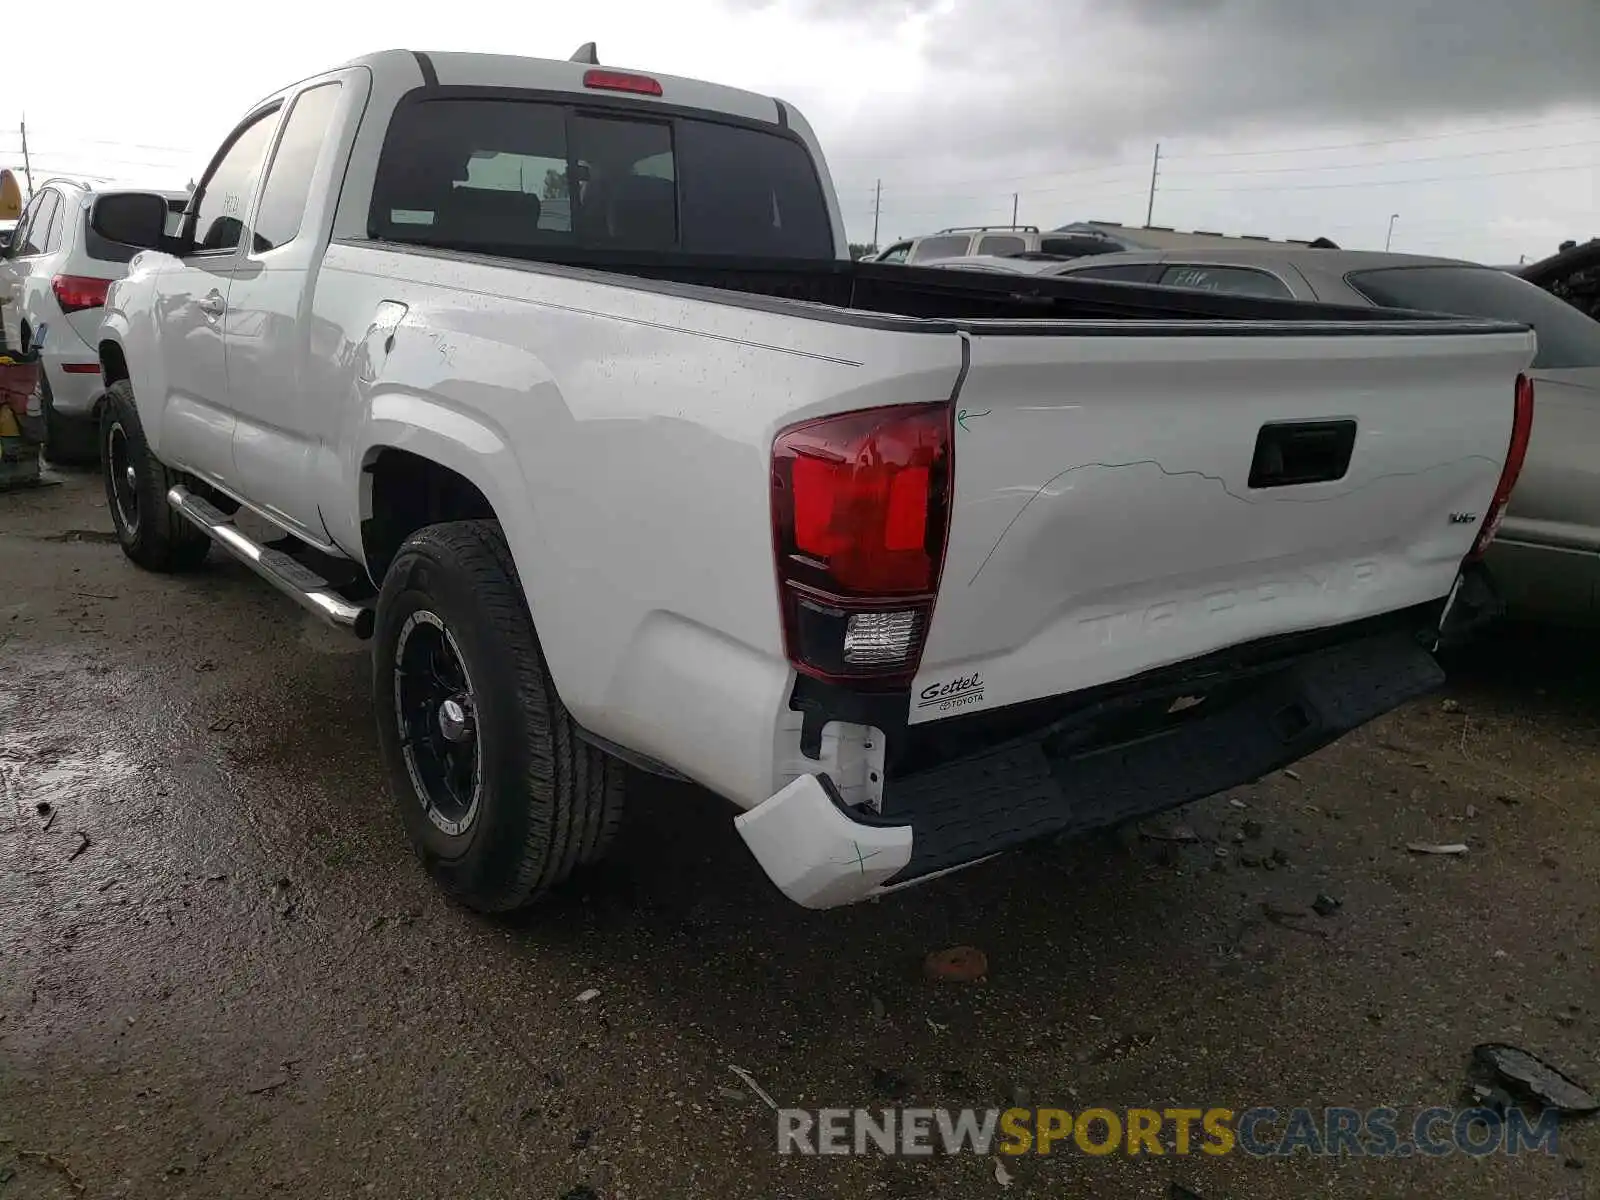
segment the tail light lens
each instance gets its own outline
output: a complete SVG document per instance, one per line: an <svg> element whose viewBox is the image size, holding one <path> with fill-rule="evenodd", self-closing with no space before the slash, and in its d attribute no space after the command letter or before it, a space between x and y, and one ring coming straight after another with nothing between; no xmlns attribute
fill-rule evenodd
<svg viewBox="0 0 1600 1200"><path fill-rule="evenodd" d="M1469 560L1479 558L1485 551L1497 532L1503 518L1506 507L1524 464L1533 426L1534 396L1534 382L1525 375L1519 375L1515 387L1513 427L1504 467L1491 502L1469 556Z"/></svg>
<svg viewBox="0 0 1600 1200"><path fill-rule="evenodd" d="M68 275L57 275L52 280L52 289L63 312L68 313L104 306L111 281L102 279Z"/></svg>
<svg viewBox="0 0 1600 1200"><path fill-rule="evenodd" d="M948 403L880 408L809 421L783 430L774 441L771 474L772 521L787 654L797 671L827 680L873 681L888 687L908 680L916 674L942 570L949 519L952 437Z"/></svg>

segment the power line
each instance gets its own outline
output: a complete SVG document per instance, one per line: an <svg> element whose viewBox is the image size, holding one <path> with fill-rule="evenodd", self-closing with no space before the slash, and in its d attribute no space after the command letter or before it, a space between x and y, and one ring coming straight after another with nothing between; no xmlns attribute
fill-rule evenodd
<svg viewBox="0 0 1600 1200"><path fill-rule="evenodd" d="M1165 189L1170 192L1207 193L1251 193L1270 194L1278 192L1359 188L1376 188L1448 182L1471 182L1484 179L1576 171L1600 171L1600 164L1591 163L1549 167L1527 168L1505 171L1411 179L1367 180L1332 183L1285 185L1261 188L1233 188L1177 187Z"/></svg>
<svg viewBox="0 0 1600 1200"><path fill-rule="evenodd" d="M1581 141L1546 145L1478 151L1444 155L1355 163L1325 164L1295 167L1239 168L1201 172L1207 177L1247 174L1274 174L1319 171L1350 170L1451 161L1595 146L1600 146L1600 139L1588 139Z"/></svg>
<svg viewBox="0 0 1600 1200"><path fill-rule="evenodd" d="M1368 141L1228 152L1216 152L1168 156L1172 161L1256 156L1278 154L1304 153L1441 140L1537 128L1560 128L1581 124L1594 125L1597 118L1589 117L1553 122L1541 121L1450 132L1379 139Z"/></svg>

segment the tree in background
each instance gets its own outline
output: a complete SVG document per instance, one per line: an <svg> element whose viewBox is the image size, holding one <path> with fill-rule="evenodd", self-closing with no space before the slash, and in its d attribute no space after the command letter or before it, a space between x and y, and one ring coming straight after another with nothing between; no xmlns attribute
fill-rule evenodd
<svg viewBox="0 0 1600 1200"><path fill-rule="evenodd" d="M849 249L852 260L859 260L864 256L870 254L875 254L879 248L874 244L866 243L849 243Z"/></svg>
<svg viewBox="0 0 1600 1200"><path fill-rule="evenodd" d="M567 176L565 171L550 168L546 173L543 186L543 199L549 200L558 199L565 199L569 197Z"/></svg>

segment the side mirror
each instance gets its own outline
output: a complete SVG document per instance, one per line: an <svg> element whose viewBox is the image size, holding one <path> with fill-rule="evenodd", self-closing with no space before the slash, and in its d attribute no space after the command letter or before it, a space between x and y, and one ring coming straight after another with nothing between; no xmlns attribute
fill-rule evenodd
<svg viewBox="0 0 1600 1200"><path fill-rule="evenodd" d="M167 243L165 232L168 215L168 200L159 194L127 192L105 194L95 199L90 216L90 226L95 233L109 241L142 249L162 249Z"/></svg>

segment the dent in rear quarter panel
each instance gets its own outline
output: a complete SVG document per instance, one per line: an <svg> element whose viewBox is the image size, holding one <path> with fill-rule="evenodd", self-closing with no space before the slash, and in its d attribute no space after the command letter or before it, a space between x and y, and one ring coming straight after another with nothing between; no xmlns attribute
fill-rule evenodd
<svg viewBox="0 0 1600 1200"><path fill-rule="evenodd" d="M331 249L318 304L347 333L342 386L356 397L344 457L341 511L358 512L359 466L372 445L391 444L419 452L454 441L451 463L491 498L509 540L556 685L576 719L594 732L660 760L748 807L772 794L774 728L786 708L790 671L782 650L770 529L768 475L772 437L786 424L825 412L950 397L961 363L958 337L865 329L502 266L338 244ZM408 305L372 385L358 382L359 344L381 300Z"/></svg>

